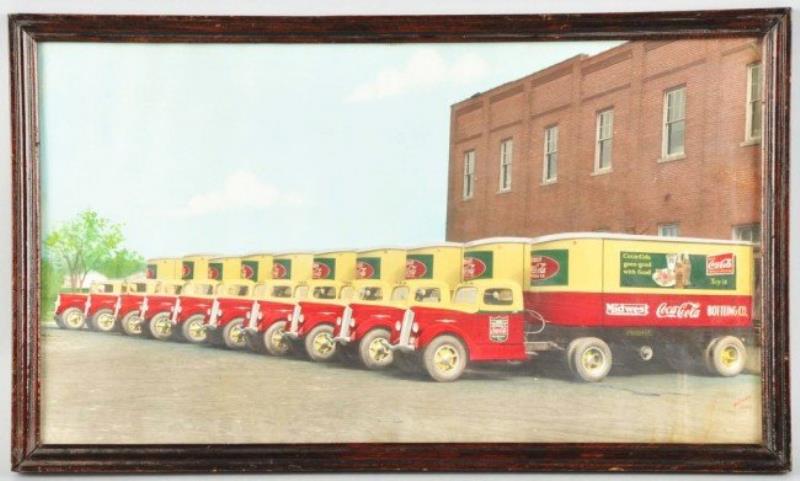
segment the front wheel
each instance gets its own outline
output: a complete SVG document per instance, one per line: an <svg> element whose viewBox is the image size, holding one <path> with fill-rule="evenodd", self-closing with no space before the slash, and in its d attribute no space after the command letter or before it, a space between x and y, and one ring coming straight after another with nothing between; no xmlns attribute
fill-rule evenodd
<svg viewBox="0 0 800 481"><path fill-rule="evenodd" d="M85 317L83 311L77 308L69 308L64 311L61 316L61 323L65 329L72 330L76 330L80 329L84 326L85 322Z"/></svg>
<svg viewBox="0 0 800 481"><path fill-rule="evenodd" d="M263 346L267 353L274 356L283 356L289 353L291 349L291 343L286 340L284 335L287 322L285 321L277 321L268 327L266 331L263 334Z"/></svg>
<svg viewBox="0 0 800 481"><path fill-rule="evenodd" d="M154 339L164 341L168 340L172 336L173 330L173 326L170 321L170 314L167 312L161 312L152 317L149 323L149 332Z"/></svg>
<svg viewBox="0 0 800 481"><path fill-rule="evenodd" d="M110 332L114 330L116 326L116 322L112 309L100 309L91 318L90 324L92 329L102 332Z"/></svg>
<svg viewBox="0 0 800 481"><path fill-rule="evenodd" d="M390 333L387 329L379 329L370 330L360 341L358 350L360 358L365 367L369 369L382 369L392 364L393 360L393 352L391 349L389 341L390 337Z"/></svg>
<svg viewBox="0 0 800 481"><path fill-rule="evenodd" d="M573 373L581 380L589 382L596 382L600 381L606 377L610 370L612 365L612 354L608 345L602 339L591 337L574 339L568 347L567 351L572 357L572 364Z"/></svg>
<svg viewBox="0 0 800 481"><path fill-rule="evenodd" d="M242 349L246 347L246 341L243 328L244 318L236 318L228 323L223 330L222 335L225 346L230 349Z"/></svg>
<svg viewBox="0 0 800 481"><path fill-rule="evenodd" d="M133 336L139 336L142 332L142 321L139 315L138 311L133 311L124 316L121 320L120 323L122 330L126 335Z"/></svg>
<svg viewBox="0 0 800 481"><path fill-rule="evenodd" d="M326 362L332 359L336 350L336 343L333 338L334 326L323 324L312 329L305 339L305 347L309 356L313 361L322 362Z"/></svg>
<svg viewBox="0 0 800 481"><path fill-rule="evenodd" d="M743 343L739 338L732 336L723 336L725 337L713 339L709 344L707 350L707 365L713 373L726 377L731 377L740 374L744 368L746 363L746 349Z"/></svg>
<svg viewBox="0 0 800 481"><path fill-rule="evenodd" d="M423 353L424 366L430 377L439 382L449 382L457 380L463 373L467 364L467 353L462 341L455 337L450 335L443 335L436 338L427 345Z"/></svg>
<svg viewBox="0 0 800 481"><path fill-rule="evenodd" d="M184 339L190 343L195 344L201 344L205 342L207 338L204 322L205 319L203 315L199 314L195 314L186 320L181 327L181 333Z"/></svg>

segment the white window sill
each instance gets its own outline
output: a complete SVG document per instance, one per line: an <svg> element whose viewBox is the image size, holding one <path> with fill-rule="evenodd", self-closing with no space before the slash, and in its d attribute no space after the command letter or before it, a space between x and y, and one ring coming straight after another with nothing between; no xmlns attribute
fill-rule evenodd
<svg viewBox="0 0 800 481"><path fill-rule="evenodd" d="M499 195L502 194L506 194L511 192L511 189L509 188L507 189L505 189L499 190L495 193Z"/></svg>
<svg viewBox="0 0 800 481"><path fill-rule="evenodd" d="M468 197L462 197L462 201L464 201L464 202L473 200L474 196L470 196Z"/></svg>
<svg viewBox="0 0 800 481"><path fill-rule="evenodd" d="M760 137L758 138L746 139L745 141L738 145L741 147L745 147L749 146L760 145L761 143L761 139Z"/></svg>
<svg viewBox="0 0 800 481"><path fill-rule="evenodd" d="M589 175L593 176L597 176L609 174L613 172L612 168L611 167L603 169L594 171Z"/></svg>
<svg viewBox="0 0 800 481"><path fill-rule="evenodd" d="M681 153L683 154L675 154L664 157L661 158L656 161L659 163L665 163L675 161L682 160L686 158L686 153Z"/></svg>
<svg viewBox="0 0 800 481"><path fill-rule="evenodd" d="M541 187L542 186L552 185L557 183L557 177L554 177L556 178L542 180L540 183Z"/></svg>

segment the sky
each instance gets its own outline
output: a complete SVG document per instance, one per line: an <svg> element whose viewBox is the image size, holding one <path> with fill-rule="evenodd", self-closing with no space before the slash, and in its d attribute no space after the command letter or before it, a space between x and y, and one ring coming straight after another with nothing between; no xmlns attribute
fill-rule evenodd
<svg viewBox="0 0 800 481"><path fill-rule="evenodd" d="M195 251L227 254L419 245L443 241L445 234L450 105L476 94L581 53L592 54L614 47L621 42L359 45L220 45L45 43L40 44L40 104L43 231L48 233L83 210L92 209L124 227L125 245L146 257L177 256Z"/></svg>

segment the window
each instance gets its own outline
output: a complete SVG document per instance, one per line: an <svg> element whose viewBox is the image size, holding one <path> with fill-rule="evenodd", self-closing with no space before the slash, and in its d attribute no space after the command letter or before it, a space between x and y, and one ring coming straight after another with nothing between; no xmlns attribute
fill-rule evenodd
<svg viewBox="0 0 800 481"><path fill-rule="evenodd" d="M685 134L685 117L686 87L680 87L666 92L664 102L664 127L663 136L662 157L666 159L684 154Z"/></svg>
<svg viewBox="0 0 800 481"><path fill-rule="evenodd" d="M762 92L761 87L762 69L761 64L752 64L747 67L747 101L746 124L746 140L751 141L756 140L761 138L762 124Z"/></svg>
<svg viewBox="0 0 800 481"><path fill-rule="evenodd" d="M464 169L463 190L462 194L464 199L472 198L474 194L475 174L475 150L470 150L465 153L464 158Z"/></svg>
<svg viewBox="0 0 800 481"><path fill-rule="evenodd" d="M558 125L545 128L544 151L543 180L545 183L557 181L558 153Z"/></svg>
<svg viewBox="0 0 800 481"><path fill-rule="evenodd" d="M511 305L513 302L513 293L511 289L505 288L495 288L491 289L487 289L484 293L484 304L491 305Z"/></svg>
<svg viewBox="0 0 800 481"><path fill-rule="evenodd" d="M760 224L756 223L754 224L738 225L733 227L733 238L734 240L751 242L756 243L760 243Z"/></svg>
<svg viewBox="0 0 800 481"><path fill-rule="evenodd" d="M613 127L614 111L610 109L597 113L596 138L596 145L595 164L594 168L595 172L601 172L611 169L612 159L612 147Z"/></svg>
<svg viewBox="0 0 800 481"><path fill-rule="evenodd" d="M303 299L307 297L308 296L309 288L308 286L299 286L295 289L295 293L294 297L298 299Z"/></svg>
<svg viewBox="0 0 800 481"><path fill-rule="evenodd" d="M358 298L365 301L378 301L382 300L382 289L379 287L364 287L359 290Z"/></svg>
<svg viewBox="0 0 800 481"><path fill-rule="evenodd" d="M266 284L259 284L254 287L254 291L253 295L255 298L262 299L267 297L269 292L269 286Z"/></svg>
<svg viewBox="0 0 800 481"><path fill-rule="evenodd" d="M355 290L353 287L349 286L344 286L346 287L342 287L340 294L340 299L343 300L348 300L353 298L355 294Z"/></svg>
<svg viewBox="0 0 800 481"><path fill-rule="evenodd" d="M331 286L320 286L313 289L312 296L317 299L335 299L337 293L335 287Z"/></svg>
<svg viewBox="0 0 800 481"><path fill-rule="evenodd" d="M421 303L437 303L441 302L441 292L439 288L418 288L415 293L415 301Z"/></svg>
<svg viewBox="0 0 800 481"><path fill-rule="evenodd" d="M409 288L405 286L401 286L395 288L392 293L391 298L392 301L403 301L407 299L409 292Z"/></svg>
<svg viewBox="0 0 800 481"><path fill-rule="evenodd" d="M278 298L286 298L291 297L291 286L274 286L272 290L272 296Z"/></svg>
<svg viewBox="0 0 800 481"><path fill-rule="evenodd" d="M501 142L500 149L500 165L499 188L499 192L505 192L511 190L511 184L513 149L513 143L512 139L508 139Z"/></svg>
<svg viewBox="0 0 800 481"><path fill-rule="evenodd" d="M672 223L670 224L660 224L658 227L658 235L662 237L679 237L679 228L678 224Z"/></svg>
<svg viewBox="0 0 800 481"><path fill-rule="evenodd" d="M463 287L458 289L455 293L453 297L453 302L457 304L475 304L477 300L477 296L478 292L477 288L473 287Z"/></svg>

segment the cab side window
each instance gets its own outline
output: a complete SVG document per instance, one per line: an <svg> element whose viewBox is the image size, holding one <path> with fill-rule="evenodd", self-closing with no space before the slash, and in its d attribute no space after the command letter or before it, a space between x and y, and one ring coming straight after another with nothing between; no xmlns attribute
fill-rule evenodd
<svg viewBox="0 0 800 481"><path fill-rule="evenodd" d="M416 290L415 297L415 301L422 303L439 303L441 300L441 292L439 288L421 288Z"/></svg>
<svg viewBox="0 0 800 481"><path fill-rule="evenodd" d="M477 288L473 287L462 287L456 291L453 298L453 302L459 304L475 304L477 300Z"/></svg>
<svg viewBox="0 0 800 481"><path fill-rule="evenodd" d="M483 302L488 305L509 305L513 304L513 292L511 289L503 288L494 288L490 289L486 289L484 293Z"/></svg>

